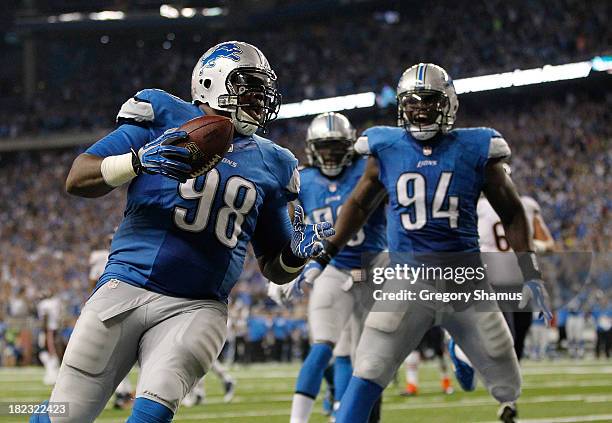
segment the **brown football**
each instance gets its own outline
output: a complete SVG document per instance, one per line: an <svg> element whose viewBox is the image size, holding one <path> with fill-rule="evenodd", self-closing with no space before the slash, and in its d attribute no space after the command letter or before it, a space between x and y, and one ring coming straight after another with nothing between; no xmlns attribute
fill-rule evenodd
<svg viewBox="0 0 612 423"><path fill-rule="evenodd" d="M192 119L182 125L179 129L187 132L189 136L186 140L179 141L176 145L187 148L190 152L190 164L192 165L193 171L190 176L194 178L203 174L209 171L217 165L228 151L232 142L234 127L230 119L222 116L213 115L211 116L203 116Z"/></svg>

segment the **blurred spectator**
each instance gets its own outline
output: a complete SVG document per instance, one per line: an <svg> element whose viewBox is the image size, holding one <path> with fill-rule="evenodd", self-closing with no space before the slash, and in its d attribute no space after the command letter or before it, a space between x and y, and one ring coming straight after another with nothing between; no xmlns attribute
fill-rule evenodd
<svg viewBox="0 0 612 423"><path fill-rule="evenodd" d="M229 26L222 30L174 28L172 33L140 29L106 34L74 32L47 35L37 39L37 51L45 54L37 62L37 90L34 100L25 103L19 83L0 101L0 137L12 137L26 133L44 134L55 131L78 130L85 131L109 126L122 103L139 89L153 87L161 88L186 99L190 98L190 75L195 62L207 48L221 41L237 39L253 43L264 52L278 75L283 99L287 102L367 91L381 92L386 85L395 86L401 72L409 65L423 61L432 61L445 67L454 78L591 59L595 55L609 53L612 28L608 24L608 5L605 1L579 2L571 0L535 0L526 4L518 0L477 2L459 1L450 6L445 2L397 4L398 12L372 13L357 7L352 14L325 15L316 20L284 21L281 17L277 26L254 25L248 29Z"/></svg>

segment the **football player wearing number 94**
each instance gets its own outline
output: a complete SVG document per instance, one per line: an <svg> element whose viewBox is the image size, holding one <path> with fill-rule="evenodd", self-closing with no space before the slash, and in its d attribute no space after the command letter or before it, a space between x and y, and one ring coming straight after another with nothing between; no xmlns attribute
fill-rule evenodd
<svg viewBox="0 0 612 423"><path fill-rule="evenodd" d="M328 240L323 257L332 258L352 237L386 193L389 199L387 214L389 251L409 253L448 252L479 252L476 202L483 191L501 218L508 239L515 252L520 252L519 261L525 280L524 299L533 298L549 318L550 313L544 301L544 294L522 204L513 183L504 170L503 161L511 154L507 143L497 131L489 128L452 129L458 107L458 101L452 81L444 69L436 65L422 63L408 68L401 77L397 91L399 127L374 127L366 130L356 143L355 148L359 153L371 155L364 174L348 199L335 226L337 234ZM356 353L353 376L341 402L336 421L340 423L366 423L371 408L408 354L416 347L426 331L435 324L443 326L463 349L481 375L491 395L501 403L499 415L504 422L513 422L516 414L515 402L520 394L521 379L509 329L500 311L476 312L473 305L460 312L437 313L433 307L406 300L401 311L369 313Z"/></svg>
<svg viewBox="0 0 612 423"><path fill-rule="evenodd" d="M101 197L117 186L129 183L125 215L113 238L107 265L78 320L66 352L50 401L69 403L69 417L51 417L52 422L90 423L99 415L118 384L138 359L141 368L133 411L127 422L170 422L182 398L202 378L218 355L225 341L228 295L241 272L248 242L252 243L263 274L276 283L285 284L298 276L307 259L320 253L322 239L334 233L330 223L305 224L302 209L297 206L293 222L288 219L287 203L297 198L299 187L298 163L291 152L254 133L276 117L280 104L275 74L261 51L245 42L225 42L212 47L197 61L192 78L192 102L186 102L161 90L145 89L124 103L117 116L119 127L75 159L66 183L68 193L86 197ZM174 130L186 121L204 115L225 115L233 121L236 135L224 160L204 175L188 180L191 168L186 159L189 151L171 143L186 137L186 133ZM49 416L36 415L30 421L49 422Z"/></svg>

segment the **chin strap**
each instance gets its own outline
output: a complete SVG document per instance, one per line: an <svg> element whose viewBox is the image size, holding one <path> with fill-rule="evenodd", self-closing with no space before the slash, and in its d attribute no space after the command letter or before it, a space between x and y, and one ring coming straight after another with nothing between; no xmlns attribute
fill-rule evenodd
<svg viewBox="0 0 612 423"><path fill-rule="evenodd" d="M246 113L239 107L238 110L231 113L232 121L237 131L241 134L245 136L251 136L256 132L259 127L256 123L250 123L247 121L256 122L251 116Z"/></svg>

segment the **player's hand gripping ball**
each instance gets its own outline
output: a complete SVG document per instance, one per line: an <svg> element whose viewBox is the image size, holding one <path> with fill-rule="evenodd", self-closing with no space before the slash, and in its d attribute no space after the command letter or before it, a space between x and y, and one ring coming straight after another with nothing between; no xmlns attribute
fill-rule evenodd
<svg viewBox="0 0 612 423"><path fill-rule="evenodd" d="M301 206L297 205L294 212L293 227L293 233L291 241L291 249L294 255L301 258L308 258L315 257L323 251L323 247L321 240L332 236L336 233L330 222L323 222L315 224L307 224L304 220L304 212Z"/></svg>
<svg viewBox="0 0 612 423"><path fill-rule="evenodd" d="M179 128L168 130L158 138L144 145L137 153L133 151L133 164L136 174L143 172L150 174L159 174L183 182L190 178L194 178L207 172L217 165L230 148L233 137L233 131L234 127L230 119L220 116L203 116L188 121Z"/></svg>
<svg viewBox="0 0 612 423"><path fill-rule="evenodd" d="M189 152L188 162L193 169L189 175L192 179L209 171L217 165L228 151L232 143L234 131L234 125L230 119L222 116L214 115L195 118L182 125L178 130L187 132L187 138L180 139L175 145L186 148Z"/></svg>

